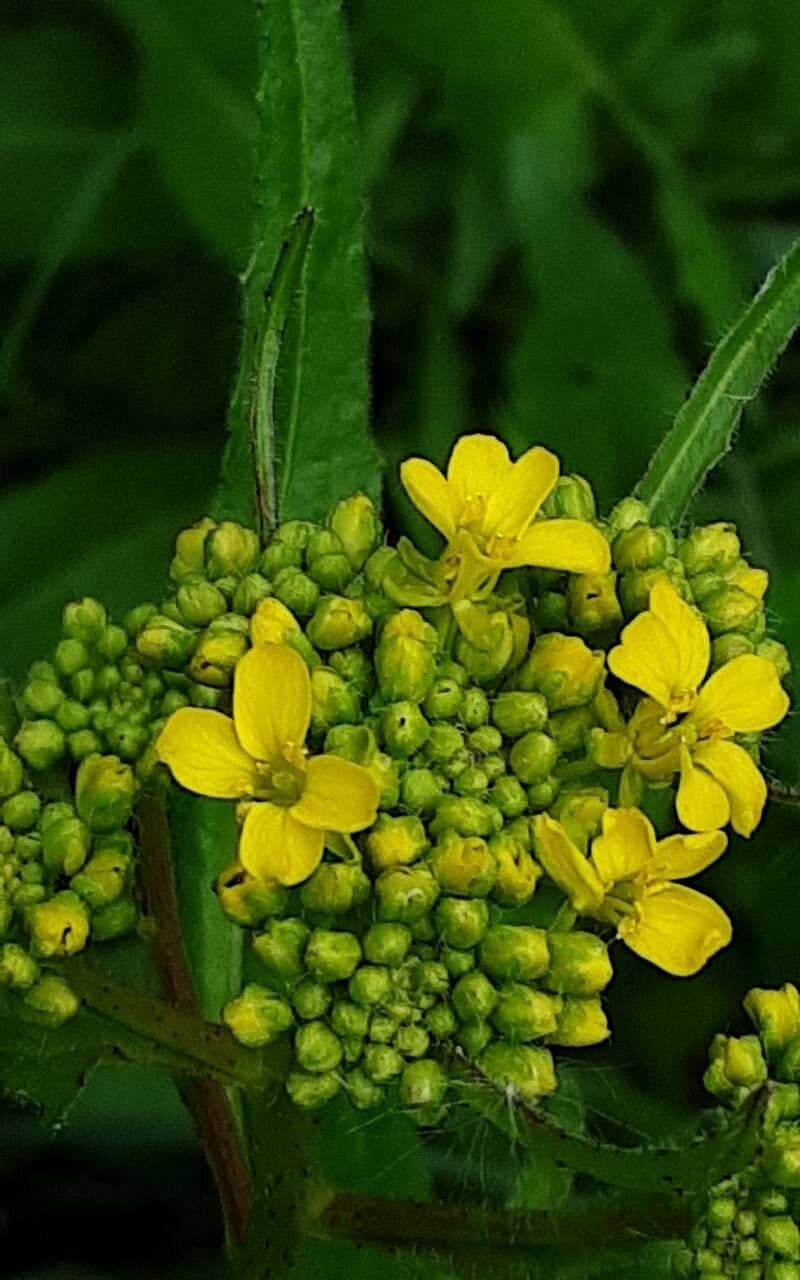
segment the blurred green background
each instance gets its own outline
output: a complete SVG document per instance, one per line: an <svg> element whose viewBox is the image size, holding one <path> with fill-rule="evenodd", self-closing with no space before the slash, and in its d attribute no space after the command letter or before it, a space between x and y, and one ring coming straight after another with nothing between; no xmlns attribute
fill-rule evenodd
<svg viewBox="0 0 800 1280"><path fill-rule="evenodd" d="M777 256L800 231L800 12L794 0L697 1L485 0L359 0L348 5L360 116L374 331L372 356L374 425L386 463L387 507L392 525L421 533L394 482L397 458L418 450L442 463L456 434L477 428L499 432L517 451L538 440L591 478L605 507L632 486L711 349ZM0 674L16 676L55 639L60 604L74 594L97 593L118 611L159 592L175 528L203 513L212 491L238 337L237 271L247 259L256 33L249 0L4 0L0 31ZM65 1131L49 1146L26 1114L0 1112L0 1219L1 1273L33 1278L202 1274L218 1232L209 1184L173 1087L154 1076L104 1074L92 1082ZM735 1025L746 987L800 977L796 811L773 809L760 831L705 878L736 920L736 943L691 984L674 982L627 955L616 955L612 1047L583 1056L578 1068L596 1111L655 1132L683 1102L699 1105L698 1072L711 1031ZM754 562L770 568L775 629L800 657L800 357L790 349L765 394L747 410L737 446L694 507L696 519L734 519ZM332 1121L332 1150L346 1133L350 1179L384 1151L366 1184L409 1193L431 1175L446 1194L490 1194L492 1147L481 1147L481 1176L469 1172L469 1150L432 1142L424 1160L400 1121L362 1141L342 1114ZM793 719L769 747L769 767L788 782L799 782L800 730ZM387 1269L362 1255L336 1263L365 1278Z"/></svg>

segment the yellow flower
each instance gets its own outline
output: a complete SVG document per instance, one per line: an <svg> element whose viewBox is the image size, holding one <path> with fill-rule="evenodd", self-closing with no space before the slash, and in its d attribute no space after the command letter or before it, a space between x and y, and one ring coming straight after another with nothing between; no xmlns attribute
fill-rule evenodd
<svg viewBox="0 0 800 1280"><path fill-rule="evenodd" d="M250 626L250 635L254 646L262 646L266 644L282 644L301 633L300 625L288 608L275 598L269 597L260 601L251 619Z"/></svg>
<svg viewBox="0 0 800 1280"><path fill-rule="evenodd" d="M665 777L680 769L677 811L683 825L694 831L711 831L729 822L739 834L749 836L759 823L766 799L766 784L751 756L731 739L738 733L755 733L776 725L786 714L790 703L773 664L755 655L742 655L731 660L706 679L710 658L710 632L699 614L683 601L672 584L664 578L653 586L648 610L638 615L623 631L620 644L609 653L608 664L614 675L644 692L652 701L643 704L634 717L633 728L644 747L637 762L648 777Z"/></svg>
<svg viewBox="0 0 800 1280"><path fill-rule="evenodd" d="M602 817L602 834L594 839L589 858L578 849L561 824L543 813L534 819L535 854L551 879L565 891L575 911L616 926L617 936L634 952L674 976L690 976L699 971L711 956L730 942L733 930L725 912L708 896L673 881L695 876L720 857L728 840L722 831L674 835L657 842L651 822L638 809L608 809Z"/></svg>
<svg viewBox="0 0 800 1280"><path fill-rule="evenodd" d="M326 832L349 833L362 830L374 823L379 798L378 787L363 767L329 754L309 758L303 746L311 716L311 681L301 656L284 644L268 644L251 649L240 661L235 671L232 719L216 711L186 708L172 714L157 741L157 754L182 786L204 796L248 801L240 841L240 861L253 876L291 886L307 879L321 861Z"/></svg>
<svg viewBox="0 0 800 1280"><path fill-rule="evenodd" d="M491 590L502 570L528 565L578 573L606 573L610 568L609 544L599 531L586 521L574 519L533 520L558 481L559 460L544 448L534 446L513 463L504 444L492 436L477 434L462 437L452 449L445 477L428 459L410 458L400 466L401 480L411 500L448 541L445 559L451 561L451 598L459 599L481 590Z"/></svg>

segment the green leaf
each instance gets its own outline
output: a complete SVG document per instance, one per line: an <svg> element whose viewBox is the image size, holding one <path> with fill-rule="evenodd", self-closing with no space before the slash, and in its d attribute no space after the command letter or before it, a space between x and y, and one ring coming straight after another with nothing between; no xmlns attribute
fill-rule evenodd
<svg viewBox="0 0 800 1280"><path fill-rule="evenodd" d="M263 299L298 213L310 208L314 221L297 297L284 334L277 370L275 402L277 511L279 518L320 517L336 498L359 488L378 496L378 471L375 451L368 434L367 352L369 319L362 237L362 199L350 67L339 0L267 0L262 12L265 58L258 95L262 122L258 167L259 206L255 249L244 277L244 324L240 368L229 417L229 437L217 510L220 515L252 521L255 503L251 456L253 404L264 399L263 379L256 376L267 314Z"/></svg>
<svg viewBox="0 0 800 1280"><path fill-rule="evenodd" d="M800 322L800 240L772 270L754 300L716 349L637 488L636 493L649 507L654 520L674 524L684 515L693 497L707 475L729 449L743 410L758 392Z"/></svg>

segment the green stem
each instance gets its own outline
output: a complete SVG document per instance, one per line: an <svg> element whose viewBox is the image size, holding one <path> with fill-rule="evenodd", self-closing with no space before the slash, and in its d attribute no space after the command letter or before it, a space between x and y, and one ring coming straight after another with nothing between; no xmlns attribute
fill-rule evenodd
<svg viewBox="0 0 800 1280"><path fill-rule="evenodd" d="M381 1247L452 1249L476 1245L499 1251L517 1253L544 1246L595 1247L640 1247L644 1241L680 1239L687 1235L691 1222L689 1206L673 1197L650 1200L620 1208L580 1212L542 1211L491 1211L469 1206L426 1204L337 1191L315 1222L307 1228L309 1235L344 1238Z"/></svg>

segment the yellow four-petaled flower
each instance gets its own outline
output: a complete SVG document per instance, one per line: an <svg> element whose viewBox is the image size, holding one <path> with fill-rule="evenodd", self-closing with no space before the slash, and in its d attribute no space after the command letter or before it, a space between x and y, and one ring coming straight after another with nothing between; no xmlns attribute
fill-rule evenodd
<svg viewBox="0 0 800 1280"><path fill-rule="evenodd" d="M759 823L767 795L765 781L747 750L730 740L738 733L756 733L776 725L785 715L790 703L772 663L755 655L742 655L731 660L706 679L710 660L710 636L701 616L683 600L673 585L666 579L656 582L651 592L648 610L638 615L622 632L621 643L608 654L608 666L615 676L645 693L651 701L641 704L633 719L634 751L643 743L642 770L652 778L667 777L680 770L676 809L681 822L692 831L711 831L729 823L739 833L748 837Z"/></svg>
<svg viewBox="0 0 800 1280"><path fill-rule="evenodd" d="M184 708L172 714L157 741L157 753L181 785L204 796L248 801L240 841L240 860L252 875L291 886L310 877L323 856L325 832L350 833L368 828L375 820L379 796L376 783L366 769L333 755L308 756L304 746L311 715L311 683L306 665L295 651L283 644L267 643L251 649L239 662L234 678L233 718L211 710Z"/></svg>
<svg viewBox="0 0 800 1280"><path fill-rule="evenodd" d="M450 599L457 600L493 588L501 571L526 566L591 574L606 573L611 563L608 542L589 521L561 518L533 521L558 480L559 462L555 455L543 448L534 446L513 463L505 445L493 436L477 434L461 437L452 449L445 477L428 459L410 458L401 464L401 480L411 500L448 542L445 558L452 561Z"/></svg>
<svg viewBox="0 0 800 1280"><path fill-rule="evenodd" d="M575 912L615 925L618 937L633 951L674 976L691 976L732 939L732 929L727 915L710 897L673 881L693 877L721 857L728 841L723 831L673 835L658 842L650 821L638 809L606 809L602 819L602 834L593 840L589 857L577 847L559 822L542 813L533 820L536 855L550 878L565 891Z"/></svg>

